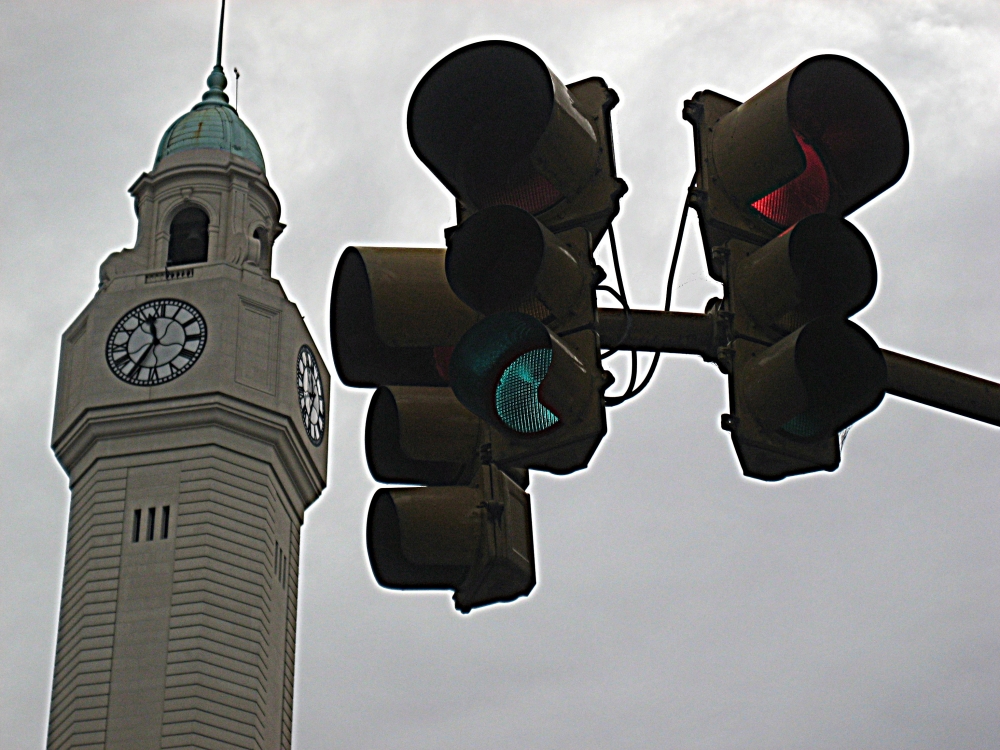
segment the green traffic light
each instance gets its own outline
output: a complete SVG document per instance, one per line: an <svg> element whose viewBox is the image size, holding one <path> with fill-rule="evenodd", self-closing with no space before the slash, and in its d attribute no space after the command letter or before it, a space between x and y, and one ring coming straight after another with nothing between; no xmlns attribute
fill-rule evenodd
<svg viewBox="0 0 1000 750"><path fill-rule="evenodd" d="M543 348L530 350L520 356L505 369L496 387L496 413L507 426L519 433L536 433L555 425L559 418L538 401L538 387L547 374L552 360L552 348Z"/></svg>
<svg viewBox="0 0 1000 750"><path fill-rule="evenodd" d="M468 330L456 346L449 364L450 384L458 400L473 413L495 425L522 434L534 434L555 425L560 418L539 402L539 388L549 371L553 356L550 332L540 321L524 313L505 311L488 317Z"/></svg>

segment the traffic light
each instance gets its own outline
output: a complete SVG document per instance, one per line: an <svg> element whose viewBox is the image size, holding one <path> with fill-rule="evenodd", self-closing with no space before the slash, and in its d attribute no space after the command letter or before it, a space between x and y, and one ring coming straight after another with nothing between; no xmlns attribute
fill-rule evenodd
<svg viewBox="0 0 1000 750"><path fill-rule="evenodd" d="M600 364L598 339L594 327L596 269L594 265L589 231L578 229L554 235L527 212L514 206L498 205L481 210L447 233L446 274L458 297L485 317L465 332L450 357L449 380L456 398L495 430L495 456L517 466L564 474L585 467L606 431L602 394L608 380Z"/></svg>
<svg viewBox="0 0 1000 750"><path fill-rule="evenodd" d="M389 483L425 483L433 486L379 489L371 501L367 525L367 546L372 570L380 586L401 589L453 589L456 608L465 613L478 606L513 600L530 592L535 582L534 562L529 495L491 460L488 433L478 419L458 403L449 388L419 387L381 387L375 393L367 417L365 442L370 471L377 481ZM512 472L526 483L527 472Z"/></svg>
<svg viewBox="0 0 1000 750"><path fill-rule="evenodd" d="M565 86L534 52L510 42L482 42L463 47L436 63L417 84L407 114L408 135L415 153L456 198L459 225L447 231L447 278L456 295L485 318L465 332L451 356L448 379L458 400L495 430L494 454L517 466L565 474L585 467L606 431L603 392L611 380L600 364L599 341L595 331L596 286L604 276L594 263L593 250L617 212L626 184L616 176L609 113L618 98L601 79L590 79Z"/></svg>
<svg viewBox="0 0 1000 750"><path fill-rule="evenodd" d="M619 200L627 188L616 176L609 114L619 98L600 78L590 78L565 86L533 51L512 42L487 41L464 46L437 62L417 84L407 110L407 126L410 143L418 157L456 198L459 222L485 207L502 204L516 206L531 213L552 232L581 227L589 231L596 246L619 209Z"/></svg>
<svg viewBox="0 0 1000 750"><path fill-rule="evenodd" d="M390 384L446 387L448 383L447 363L452 349L465 331L481 317L455 296L448 284L444 269L445 250L440 248L394 248L348 247L341 256L334 277L331 302L331 338L336 369L344 385L356 387L374 387Z"/></svg>
<svg viewBox="0 0 1000 750"><path fill-rule="evenodd" d="M334 277L331 305L331 335L336 369L343 383L357 387L375 387L366 422L365 443L370 472L377 481L395 484L423 484L431 486L379 489L371 500L367 524L367 543L372 570L380 586L401 589L453 589L456 607L462 611L528 594L535 582L529 496L524 492L528 473L516 467L501 469L493 458L490 427L460 404L447 384L451 352L466 330L481 317L452 293L445 272L445 248L349 248L341 255Z"/></svg>
<svg viewBox="0 0 1000 750"><path fill-rule="evenodd" d="M690 197L699 215L709 272L724 285L724 297L709 304L727 328L717 361L729 377L730 414L723 417L723 428L730 430L744 474L768 481L840 465L839 432L878 406L886 388L886 365L880 349L865 331L847 319L871 301L876 285L875 257L865 237L843 218L897 182L906 168L909 141L902 113L886 87L868 70L836 54L810 58L744 103L704 90L685 103L684 117L695 127L696 181Z"/></svg>
<svg viewBox="0 0 1000 750"><path fill-rule="evenodd" d="M514 600L529 593L535 583L534 560L528 495L501 471L484 466L481 486L474 487L441 487L385 488L376 491L370 506L367 525L367 544L370 563L376 579L382 587L406 590L453 589L456 608L465 614L479 606Z"/></svg>
<svg viewBox="0 0 1000 750"><path fill-rule="evenodd" d="M594 265L593 250L618 210L625 185L615 174L609 113L618 98L599 78L564 86L531 50L508 42L482 42L458 50L434 65L416 86L406 117L412 149L456 197L458 224L445 232L447 248L347 248L335 273L331 306L331 333L336 369L345 385L377 388L370 404L364 438L370 471L378 482L428 486L379 489L372 498L367 523L368 552L374 576L381 586L403 589L451 589L460 611L527 595L535 581L527 469L566 473L585 467L606 431L603 392L611 380L601 367L595 323L596 291L604 273Z"/></svg>

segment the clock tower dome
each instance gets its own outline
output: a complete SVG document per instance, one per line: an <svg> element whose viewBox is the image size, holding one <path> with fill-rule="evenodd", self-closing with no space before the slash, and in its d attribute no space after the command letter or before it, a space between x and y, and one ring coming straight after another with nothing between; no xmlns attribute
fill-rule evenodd
<svg viewBox="0 0 1000 750"><path fill-rule="evenodd" d="M52 442L56 456L68 474L72 493L47 746L140 750L167 748L290 748L300 531L305 511L327 485L329 374L301 314L271 274L272 245L282 230L279 201L268 182L258 142L230 104L219 59L201 101L168 128L159 145L153 167L130 187L139 221L135 247L112 254L101 266L98 293L63 335Z"/></svg>

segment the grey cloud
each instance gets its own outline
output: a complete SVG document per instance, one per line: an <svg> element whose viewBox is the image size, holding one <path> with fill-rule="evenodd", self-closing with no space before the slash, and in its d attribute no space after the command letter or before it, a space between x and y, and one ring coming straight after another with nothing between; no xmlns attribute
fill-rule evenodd
<svg viewBox="0 0 1000 750"><path fill-rule="evenodd" d="M540 584L527 600L461 617L444 594L394 594L375 587L363 547L363 521L372 489L360 440L368 394L335 388L331 486L305 519L294 731L296 747L665 747L700 748L986 747L1000 745L1000 558L996 430L893 398L851 430L841 470L770 485L743 479L718 415L726 410L725 381L715 368L692 358L666 357L646 395L611 412L609 434L588 471L568 478L532 477ZM348 243L437 244L453 216L448 198L408 151L403 124L406 97L421 72L444 51L474 36L501 35L522 39L540 51L564 80L601 73L622 95L615 122L619 165L631 188L616 226L634 303L652 308L662 299L666 263L692 161L689 129L679 116L682 100L703 87L745 97L816 49L853 54L883 74L907 111L914 148L909 173L898 187L856 217L879 254L880 292L862 321L882 344L1000 379L995 218L998 213L1000 12L985 3L745 3L285 4L243 2L230 4L224 65L240 67L240 110L261 143L289 228L276 245L276 271L329 356L326 306L335 258ZM0 247L3 393L0 577L0 746L40 747L44 740L68 502L66 480L48 450L58 336L95 291L99 261L134 240L135 222L125 189L151 163L157 141L168 124L200 97L213 58L214 4L17 4L4 10L0 194L8 224ZM697 310L712 293L692 217L679 274L678 304Z"/></svg>

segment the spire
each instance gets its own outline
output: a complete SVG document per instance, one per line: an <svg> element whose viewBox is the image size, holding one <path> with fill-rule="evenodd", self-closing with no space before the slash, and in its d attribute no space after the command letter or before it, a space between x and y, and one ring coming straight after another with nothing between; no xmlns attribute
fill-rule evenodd
<svg viewBox="0 0 1000 750"><path fill-rule="evenodd" d="M217 51L217 57L215 67L221 70L221 59L223 35L223 29L225 6L225 0L222 0L219 29Z"/></svg>
<svg viewBox="0 0 1000 750"><path fill-rule="evenodd" d="M194 107L172 123L161 138L154 162L154 168L164 158L182 151L194 149L214 149L229 152L253 163L264 173L265 167L260 148L253 134L239 116L226 93L227 81L221 63L223 28L225 4L223 0L215 65L207 79L208 89Z"/></svg>
<svg viewBox="0 0 1000 750"><path fill-rule="evenodd" d="M225 0L222 0L219 27L216 63L207 80L209 90L202 96L202 102L194 108L208 106L229 105L229 96L223 92L228 83L221 64L225 6Z"/></svg>

